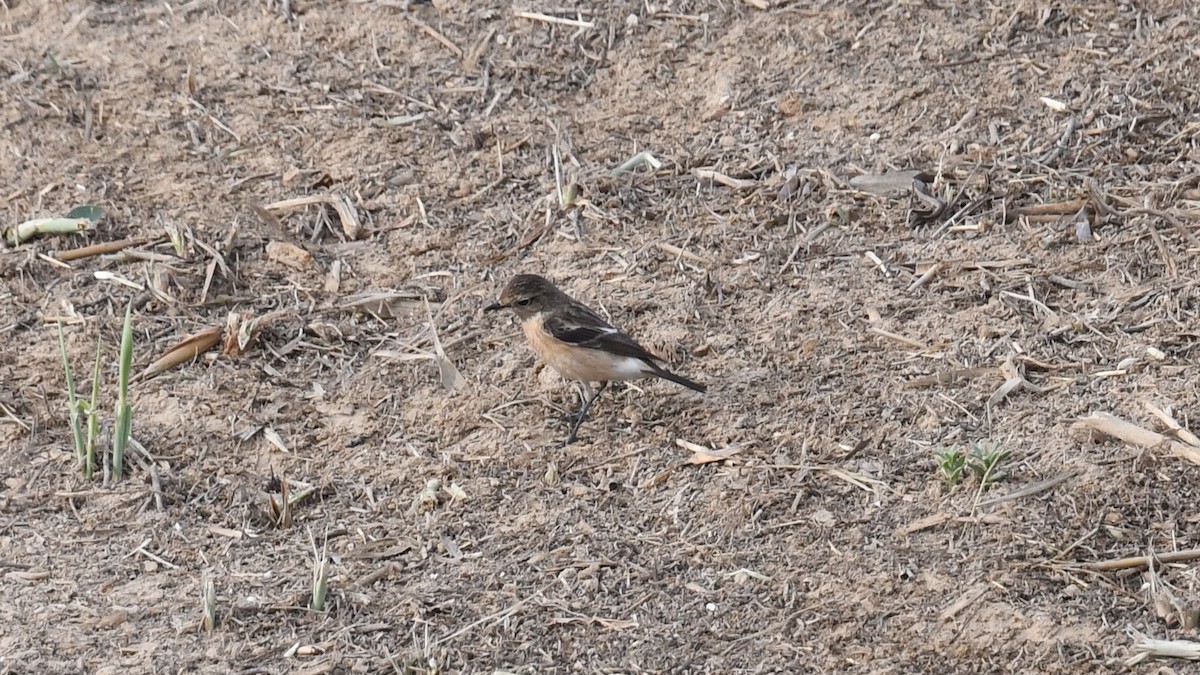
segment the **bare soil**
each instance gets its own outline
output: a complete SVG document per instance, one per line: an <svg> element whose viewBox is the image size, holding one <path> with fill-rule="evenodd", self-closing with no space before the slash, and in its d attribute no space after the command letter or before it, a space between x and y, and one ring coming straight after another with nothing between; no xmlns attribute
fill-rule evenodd
<svg viewBox="0 0 1200 675"><path fill-rule="evenodd" d="M1187 426L1197 412L1200 4L1185 2L787 2L768 0L554 3L327 1L160 1L0 0L0 202L3 227L94 203L106 216L89 233L41 237L0 252L0 670L7 672L769 672L1122 672L1140 636L1186 640L1196 628L1179 622L1200 600L1194 561L1146 569L1089 569L1099 561L1198 548L1200 467L1170 452L1070 431L1077 419L1101 411L1163 433L1149 402ZM610 388L574 446L558 448L577 400L572 386L536 364L512 318L480 312L516 272L544 273L711 389L704 397L662 381ZM71 438L56 324L63 323L80 390L89 393L95 344L103 344L102 409L112 410L121 317L131 298L138 371L189 335L261 316L261 333L240 355L217 350L133 385L133 435L153 456L114 486L81 477ZM990 443L1010 453L995 481L943 481L935 454ZM923 170L942 214L908 189L868 192L851 178ZM316 542L331 557L328 608L309 610ZM314 489L280 525L268 507L282 480ZM132 238L125 251L59 263L62 250ZM570 211L559 206L554 159L583 192ZM271 206L301 196L343 198L360 231L329 205ZM690 444L737 452L722 461L692 465ZM216 588L216 627L202 627L204 582ZM612 170L643 150L662 163L614 176Z"/></svg>

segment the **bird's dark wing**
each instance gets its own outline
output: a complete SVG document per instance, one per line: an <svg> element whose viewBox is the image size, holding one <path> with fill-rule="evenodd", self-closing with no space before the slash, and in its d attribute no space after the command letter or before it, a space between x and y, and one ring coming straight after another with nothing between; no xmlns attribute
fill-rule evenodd
<svg viewBox="0 0 1200 675"><path fill-rule="evenodd" d="M661 359L651 353L631 338L609 324L597 314L582 304L573 302L549 313L543 320L542 329L550 336L562 342L578 347L598 350L617 356L637 359L645 363L650 370L646 373L669 380L702 393L707 390L707 386L669 371L659 365Z"/></svg>
<svg viewBox="0 0 1200 675"><path fill-rule="evenodd" d="M543 328L550 336L563 342L580 347L604 351L615 355L639 359L656 366L659 359L631 338L609 324L592 310L578 303L574 303L552 312L544 319Z"/></svg>

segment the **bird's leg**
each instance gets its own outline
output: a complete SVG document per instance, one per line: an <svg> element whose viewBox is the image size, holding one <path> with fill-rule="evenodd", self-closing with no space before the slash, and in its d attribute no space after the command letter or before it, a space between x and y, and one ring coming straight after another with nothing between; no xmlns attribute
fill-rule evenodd
<svg viewBox="0 0 1200 675"><path fill-rule="evenodd" d="M590 408L593 403L607 386L609 382L601 382L598 387L590 397L585 398L581 408L571 428L564 445L568 445L572 443L576 440L577 433L580 427L585 420Z"/></svg>

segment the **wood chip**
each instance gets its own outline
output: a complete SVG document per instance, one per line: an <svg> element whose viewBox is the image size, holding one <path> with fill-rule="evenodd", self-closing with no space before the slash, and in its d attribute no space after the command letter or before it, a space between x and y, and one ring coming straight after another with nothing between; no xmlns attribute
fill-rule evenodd
<svg viewBox="0 0 1200 675"><path fill-rule="evenodd" d="M942 621L950 621L961 612L968 607L975 604L984 598L992 588L990 584L983 582L979 582L966 591L956 600L940 613L940 617Z"/></svg>
<svg viewBox="0 0 1200 675"><path fill-rule="evenodd" d="M894 530L893 534L897 537L904 537L928 529L938 526L951 520L951 517L945 514L934 514L905 525Z"/></svg>
<svg viewBox="0 0 1200 675"><path fill-rule="evenodd" d="M314 265L314 259L311 253L291 243L276 241L270 241L266 246L266 253L268 258L273 261L301 271L309 269Z"/></svg>

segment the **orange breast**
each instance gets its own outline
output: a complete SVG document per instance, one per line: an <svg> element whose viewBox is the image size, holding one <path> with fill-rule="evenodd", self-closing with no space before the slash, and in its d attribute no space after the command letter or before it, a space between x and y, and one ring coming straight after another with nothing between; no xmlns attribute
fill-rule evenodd
<svg viewBox="0 0 1200 675"><path fill-rule="evenodd" d="M645 365L636 359L610 354L601 350L580 347L567 344L548 334L543 328L541 315L536 315L524 322L522 328L532 347L542 360L568 379L592 382L632 380L648 376Z"/></svg>

